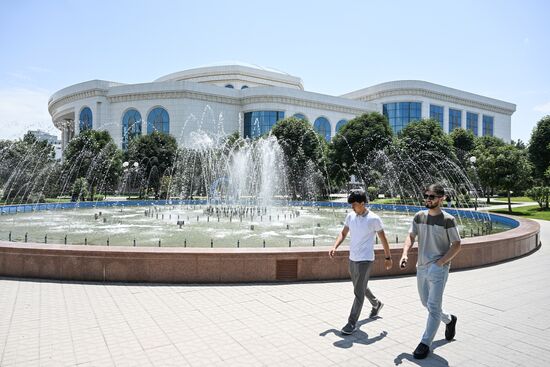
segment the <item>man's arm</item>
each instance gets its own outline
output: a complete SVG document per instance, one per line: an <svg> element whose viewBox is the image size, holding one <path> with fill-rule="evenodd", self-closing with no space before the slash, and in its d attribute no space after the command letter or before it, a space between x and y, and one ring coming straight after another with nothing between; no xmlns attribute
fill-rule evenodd
<svg viewBox="0 0 550 367"><path fill-rule="evenodd" d="M384 230L382 230L377 232L377 234L381 241L383 246L385 257L384 265L385 265L386 270L390 270L393 264L392 260L390 248L386 237L385 234Z"/></svg>
<svg viewBox="0 0 550 367"><path fill-rule="evenodd" d="M413 245L416 237L416 235L412 233L408 233L410 234L406 237L405 241L401 258L399 263L401 269L405 268L406 264L408 260L408 252Z"/></svg>
<svg viewBox="0 0 550 367"><path fill-rule="evenodd" d="M331 258L334 257L336 250L341 244L345 239L347 235L349 232L349 227L345 226L344 227L340 233L339 234L333 246L334 247L329 250L329 255Z"/></svg>
<svg viewBox="0 0 550 367"><path fill-rule="evenodd" d="M437 266L443 266L448 263L458 254L461 249L461 240L452 242L451 246L445 255L436 262Z"/></svg>

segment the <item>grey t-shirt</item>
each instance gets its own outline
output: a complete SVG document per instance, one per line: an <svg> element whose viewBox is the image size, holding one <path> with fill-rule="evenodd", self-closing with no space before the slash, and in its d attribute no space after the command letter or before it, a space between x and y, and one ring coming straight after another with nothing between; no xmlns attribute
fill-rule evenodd
<svg viewBox="0 0 550 367"><path fill-rule="evenodd" d="M409 231L418 237L418 266L427 265L435 262L445 255L453 242L460 241L460 237L454 217L443 210L441 214L434 216L429 215L427 209L416 213Z"/></svg>

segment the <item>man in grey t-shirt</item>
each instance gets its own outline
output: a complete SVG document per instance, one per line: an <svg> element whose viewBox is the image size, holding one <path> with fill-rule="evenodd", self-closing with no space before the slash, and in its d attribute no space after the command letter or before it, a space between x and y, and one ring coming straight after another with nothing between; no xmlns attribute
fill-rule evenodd
<svg viewBox="0 0 550 367"><path fill-rule="evenodd" d="M429 354L430 348L440 323L444 321L446 325L445 338L450 341L454 338L457 319L455 315L448 314L442 310L442 298L447 279L451 261L460 251L461 241L455 220L453 216L441 210L441 205L445 198L445 192L443 186L436 184L432 184L426 188L424 195L425 205L428 210L421 211L416 214L405 242L400 263L401 269L405 268L408 258L408 251L413 245L418 235L417 287L422 304L428 309L429 313L426 328L421 341L413 353L414 357L418 359L423 359Z"/></svg>

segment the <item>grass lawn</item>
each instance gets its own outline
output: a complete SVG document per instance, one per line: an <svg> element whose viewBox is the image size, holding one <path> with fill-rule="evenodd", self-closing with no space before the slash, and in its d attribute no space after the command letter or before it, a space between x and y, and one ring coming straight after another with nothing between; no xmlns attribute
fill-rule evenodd
<svg viewBox="0 0 550 367"><path fill-rule="evenodd" d="M47 203L61 203L70 202L70 198L46 198L45 201Z"/></svg>
<svg viewBox="0 0 550 367"><path fill-rule="evenodd" d="M527 202L531 202L535 203L536 202L532 199L528 197L511 197L511 201L512 203ZM505 197L500 197L498 198L491 198L491 202L496 201L502 202L506 202L507 204L507 198ZM486 198L484 198L482 199L486 201Z"/></svg>
<svg viewBox="0 0 550 367"><path fill-rule="evenodd" d="M539 206L535 205L536 206L530 206L514 208L512 209L512 213L509 213L508 210L498 209L500 210L491 210L490 212L501 214L509 214L523 217L533 219L550 220L550 210L541 210Z"/></svg>

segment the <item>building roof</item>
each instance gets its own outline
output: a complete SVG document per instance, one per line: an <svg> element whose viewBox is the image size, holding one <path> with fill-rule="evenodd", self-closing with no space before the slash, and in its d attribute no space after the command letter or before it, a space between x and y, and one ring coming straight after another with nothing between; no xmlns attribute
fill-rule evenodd
<svg viewBox="0 0 550 367"><path fill-rule="evenodd" d="M420 80L398 80L378 84L342 95L341 97L367 101L371 101L390 96L417 95L421 95L427 97L470 106L494 110L511 115L516 109L516 105L508 102L464 91Z"/></svg>
<svg viewBox="0 0 550 367"><path fill-rule="evenodd" d="M198 67L168 74L157 79L153 82L180 81L191 81L206 82L210 80L225 80L251 78L261 84L268 85L284 86L304 90L302 80L298 77L270 68L262 67L255 65L235 62L231 64L224 64Z"/></svg>

